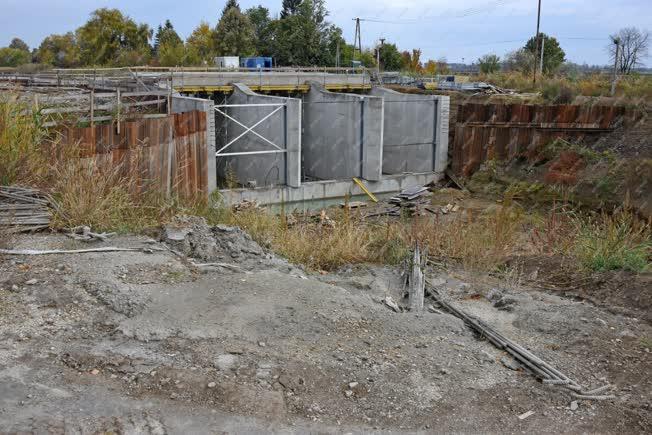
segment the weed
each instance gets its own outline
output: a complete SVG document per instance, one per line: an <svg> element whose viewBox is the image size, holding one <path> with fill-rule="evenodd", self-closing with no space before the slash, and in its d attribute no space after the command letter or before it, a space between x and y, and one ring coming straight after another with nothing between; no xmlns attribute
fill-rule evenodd
<svg viewBox="0 0 652 435"><path fill-rule="evenodd" d="M31 105L18 101L16 96L11 94L1 94L0 99L0 184L7 185L20 181L29 183L38 180L45 172L47 160L45 154L41 152L41 146L46 137L44 130L40 127L38 114L33 113Z"/></svg>
<svg viewBox="0 0 652 435"><path fill-rule="evenodd" d="M602 213L598 217L578 218L574 221L577 234L577 241L574 248L574 253L585 267L594 271L604 271L620 269L636 272L642 272L650 269L652 250L652 232L649 224L640 220L630 210L624 210L612 214Z"/></svg>

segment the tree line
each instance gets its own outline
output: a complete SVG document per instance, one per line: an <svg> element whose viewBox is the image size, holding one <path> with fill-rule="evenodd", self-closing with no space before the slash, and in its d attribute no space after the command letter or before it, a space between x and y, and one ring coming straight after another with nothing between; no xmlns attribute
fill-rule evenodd
<svg viewBox="0 0 652 435"><path fill-rule="evenodd" d="M184 41L176 31L172 22L167 20L155 29L144 23L139 23L117 9L101 8L92 12L88 21L73 32L49 35L32 51L20 38L14 38L9 46L0 48L0 66L16 66L32 63L62 68L147 65L158 66L190 66L213 65L215 56L271 56L278 66L349 66L357 59L366 67L374 67L378 58L384 70L420 70L419 50L400 52L395 44L386 43L373 50L368 48L359 53L342 37L342 29L327 20L328 14L324 0L283 0L280 15L273 18L266 7L259 5L242 11L237 0L227 0L215 25L202 21ZM431 61L431 69L435 69L436 62Z"/></svg>
<svg viewBox="0 0 652 435"><path fill-rule="evenodd" d="M564 51L561 47L558 40L554 37L541 33L539 37L539 48L535 37L530 38L524 47L509 53L502 59L494 53L484 55L477 60L478 69L481 73L490 74L503 70L514 71L519 71L525 74L531 74L534 67L541 67L543 74L552 75L559 72L571 71L577 69L575 64L567 62ZM621 74L629 74L637 68L644 66L644 59L649 56L649 32L628 26L609 36L611 41L605 48L610 60L611 65L616 65L617 71ZM616 41L618 45L618 57L616 60ZM543 53L541 53L541 46L543 46Z"/></svg>

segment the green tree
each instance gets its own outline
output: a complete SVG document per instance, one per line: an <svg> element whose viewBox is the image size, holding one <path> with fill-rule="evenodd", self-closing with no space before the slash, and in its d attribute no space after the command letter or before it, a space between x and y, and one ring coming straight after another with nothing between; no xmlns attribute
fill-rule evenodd
<svg viewBox="0 0 652 435"><path fill-rule="evenodd" d="M248 56L254 53L255 49L255 43L254 28L248 17L242 13L237 5L227 9L221 17L216 27L214 37L216 49L218 54L224 56Z"/></svg>
<svg viewBox="0 0 652 435"><path fill-rule="evenodd" d="M240 11L240 7L237 1L238 0L227 0L227 1L222 11L222 15L224 15L228 10L232 8L236 8L239 12Z"/></svg>
<svg viewBox="0 0 652 435"><path fill-rule="evenodd" d="M523 48L509 53L508 53L505 59L505 68L510 71L517 71L527 75L527 74L531 74L534 61L534 53Z"/></svg>
<svg viewBox="0 0 652 435"><path fill-rule="evenodd" d="M175 46L181 44L182 46L182 41L173 26L169 19L165 21L163 26L159 25L156 33L154 39L154 51L158 53L160 45Z"/></svg>
<svg viewBox="0 0 652 435"><path fill-rule="evenodd" d="M14 67L25 64L31 62L31 56L29 52L24 50L8 47L2 47L0 50L0 67Z"/></svg>
<svg viewBox="0 0 652 435"><path fill-rule="evenodd" d="M560 46L556 38L547 35L543 33L540 33L540 41L539 48L540 50L541 41L545 40L543 54L543 71L547 74L554 74L565 61L565 52ZM532 37L526 44L524 48L533 55L534 55L537 49L536 37ZM537 62L539 61L540 51L537 55Z"/></svg>
<svg viewBox="0 0 652 435"><path fill-rule="evenodd" d="M387 43L380 46L379 50L380 50L379 56L382 69L386 71L399 71L402 66L402 59L401 54L398 49L396 45L391 43Z"/></svg>
<svg viewBox="0 0 652 435"><path fill-rule="evenodd" d="M61 35L54 34L47 37L43 40L36 52L36 59L39 63L48 64L61 68L69 68L79 66L81 63L80 50L75 35L71 32Z"/></svg>
<svg viewBox="0 0 652 435"><path fill-rule="evenodd" d="M302 0L282 0L282 9L280 15L281 19L285 18L289 16L297 13L302 2Z"/></svg>
<svg viewBox="0 0 652 435"><path fill-rule="evenodd" d="M16 49L29 52L30 51L29 47L22 39L18 38L13 38L9 46L9 48Z"/></svg>
<svg viewBox="0 0 652 435"><path fill-rule="evenodd" d="M271 51L278 64L285 65L319 66L334 65L338 41L342 51L341 29L327 22L326 18L328 14L323 0L303 0L298 6L295 12L271 23L272 37ZM344 59L341 64L346 65Z"/></svg>
<svg viewBox="0 0 652 435"><path fill-rule="evenodd" d="M77 30L77 39L80 49L82 62L87 65L125 65L143 63L148 61L151 49L148 43L152 36L152 31L147 24L139 24L116 9L101 8L93 12L89 21Z"/></svg>
<svg viewBox="0 0 652 435"><path fill-rule="evenodd" d="M214 31L207 22L202 21L193 31L187 40L187 49L196 59L196 63L212 63L215 56L216 56L215 39Z"/></svg>
<svg viewBox="0 0 652 435"><path fill-rule="evenodd" d="M496 72L500 70L500 57L494 54L486 54L479 58L478 61L479 68L481 73L487 74L491 74Z"/></svg>
<svg viewBox="0 0 652 435"><path fill-rule="evenodd" d="M245 12L245 14L249 19L252 24L254 31L254 40L256 55L267 56L271 54L271 42L272 30L270 26L272 21L269 14L269 10L261 5L249 8Z"/></svg>

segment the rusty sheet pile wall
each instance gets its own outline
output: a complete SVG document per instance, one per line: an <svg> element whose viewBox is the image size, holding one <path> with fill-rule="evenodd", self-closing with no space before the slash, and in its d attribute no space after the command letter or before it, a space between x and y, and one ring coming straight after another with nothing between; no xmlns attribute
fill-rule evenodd
<svg viewBox="0 0 652 435"><path fill-rule="evenodd" d="M455 129L452 157L452 169L457 174L468 176L477 170L485 160L506 160L521 158L534 159L545 145L558 138L577 140L594 138L598 135L612 131L618 123L622 122L626 114L625 108L612 106L542 105L532 105L464 104L459 107Z"/></svg>
<svg viewBox="0 0 652 435"><path fill-rule="evenodd" d="M193 111L152 118L120 123L119 131L116 123L92 126L83 128L62 126L57 129L60 135L59 145L78 147L83 158L93 159L95 164L104 169L118 169L124 176L132 179L140 191L154 188L169 194L175 193L185 197L190 197L198 194L207 195L208 159L206 136L206 112Z"/></svg>

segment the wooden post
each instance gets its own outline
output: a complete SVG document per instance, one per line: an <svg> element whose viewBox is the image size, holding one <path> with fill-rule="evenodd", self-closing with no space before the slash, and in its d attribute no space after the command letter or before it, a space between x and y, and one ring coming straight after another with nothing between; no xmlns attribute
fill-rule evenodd
<svg viewBox="0 0 652 435"><path fill-rule="evenodd" d="M92 128L94 125L94 88L91 89L90 98L90 124Z"/></svg>
<svg viewBox="0 0 652 435"><path fill-rule="evenodd" d="M120 117L121 109L121 93L120 89L117 89L117 133L120 134Z"/></svg>
<svg viewBox="0 0 652 435"><path fill-rule="evenodd" d="M424 300L425 281L423 272L421 266L422 266L421 253L418 243L416 243L412 260L411 273L409 277L410 282L409 293L409 303L410 311L419 312L423 310Z"/></svg>

